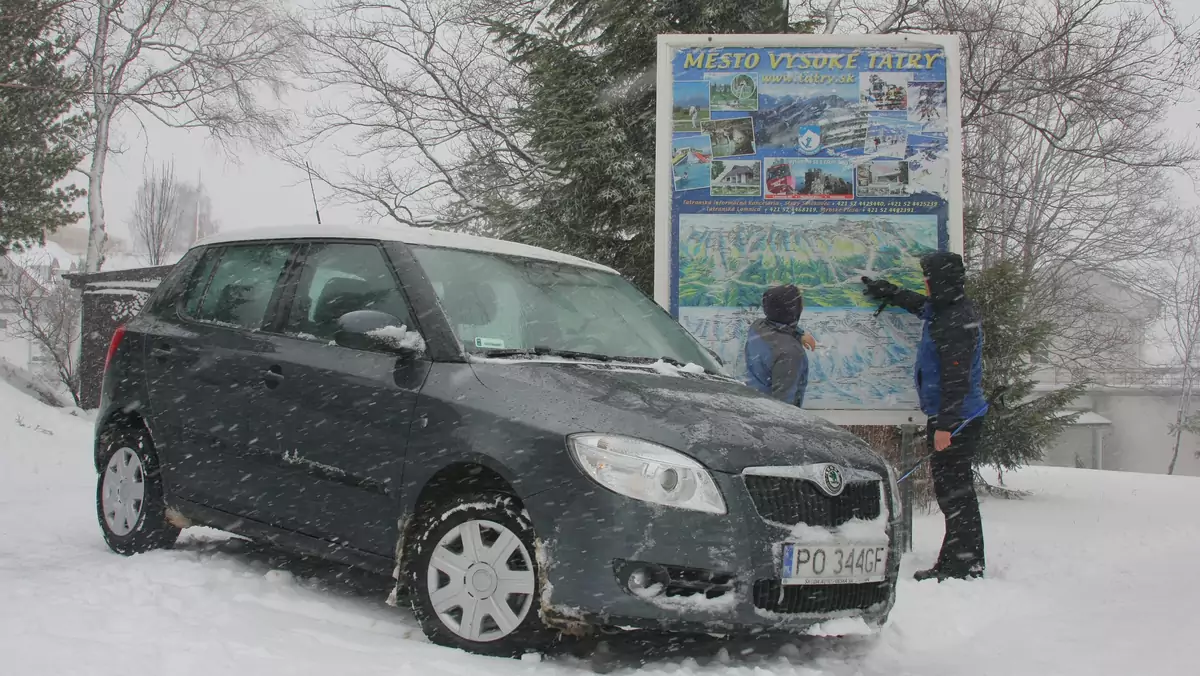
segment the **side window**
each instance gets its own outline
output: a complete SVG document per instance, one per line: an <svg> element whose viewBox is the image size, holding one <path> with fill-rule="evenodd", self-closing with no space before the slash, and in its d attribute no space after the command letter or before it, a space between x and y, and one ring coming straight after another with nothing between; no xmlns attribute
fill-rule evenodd
<svg viewBox="0 0 1200 676"><path fill-rule="evenodd" d="M204 253L202 258L192 270L181 300L184 314L188 316L195 316L201 299L207 289L216 263L220 256L220 249L208 249Z"/></svg>
<svg viewBox="0 0 1200 676"><path fill-rule="evenodd" d="M195 319L255 330L262 327L268 305L287 262L292 245L288 244L228 246L210 263L202 260L197 269L202 276L204 268L213 265L213 270L205 290L194 300L190 297L194 289L189 288L189 297L185 297L185 312Z"/></svg>
<svg viewBox="0 0 1200 676"><path fill-rule="evenodd" d="M337 328L337 320L346 313L359 310L374 310L395 316L405 327L413 329L409 307L380 248L372 244L327 243L311 245L298 285L285 329L287 333L332 342Z"/></svg>

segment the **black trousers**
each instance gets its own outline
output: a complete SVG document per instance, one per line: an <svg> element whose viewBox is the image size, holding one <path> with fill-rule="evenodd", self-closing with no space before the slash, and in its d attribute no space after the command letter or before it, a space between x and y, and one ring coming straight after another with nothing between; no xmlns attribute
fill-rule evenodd
<svg viewBox="0 0 1200 676"><path fill-rule="evenodd" d="M950 447L940 452L934 452L933 439L935 429L930 425L927 429L928 450L932 453L931 468L937 501L945 519L945 534L936 566L939 570L953 574L964 574L973 570L983 571L985 562L983 533L978 498L974 488L974 477L972 463L983 429L983 417L973 421L954 437Z"/></svg>

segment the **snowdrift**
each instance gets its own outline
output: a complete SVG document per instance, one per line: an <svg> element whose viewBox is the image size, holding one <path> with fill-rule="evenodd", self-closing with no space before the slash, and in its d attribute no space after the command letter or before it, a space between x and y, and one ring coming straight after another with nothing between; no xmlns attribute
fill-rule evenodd
<svg viewBox="0 0 1200 676"><path fill-rule="evenodd" d="M590 664L565 656L542 662L485 659L427 645L409 614L384 605L389 581L287 558L268 549L202 529L186 532L177 549L124 558L107 551L95 522L90 420L44 404L0 381L0 648L6 674L254 675L407 674L462 676L485 671L493 676L578 674ZM1009 485L1032 493L1022 501L984 500L990 578L978 582L902 583L891 623L877 636L796 640L695 648L693 657L653 656L639 673L676 676L735 675L1075 676L1194 673L1200 658L1195 639L1200 588L1200 479L1033 467L1009 477ZM932 563L942 533L939 515L917 517L916 551L904 559L904 574ZM627 672L639 667L636 660L616 665Z"/></svg>

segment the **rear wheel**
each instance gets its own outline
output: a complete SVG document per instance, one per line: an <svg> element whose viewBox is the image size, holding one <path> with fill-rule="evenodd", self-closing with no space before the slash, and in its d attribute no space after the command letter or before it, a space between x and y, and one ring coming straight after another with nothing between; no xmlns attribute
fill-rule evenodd
<svg viewBox="0 0 1200 676"><path fill-rule="evenodd" d="M435 643L487 655L514 657L546 648L553 635L541 622L538 601L541 588L532 524L523 516L515 498L501 494L477 494L458 497L429 514L410 548L408 574L413 610L428 638Z"/></svg>
<svg viewBox="0 0 1200 676"><path fill-rule="evenodd" d="M167 522L158 459L154 452L152 440L145 429L120 428L109 431L102 437L106 445L100 456L101 463L97 483L97 515L105 541L114 552L128 555L171 546L177 538L180 531Z"/></svg>

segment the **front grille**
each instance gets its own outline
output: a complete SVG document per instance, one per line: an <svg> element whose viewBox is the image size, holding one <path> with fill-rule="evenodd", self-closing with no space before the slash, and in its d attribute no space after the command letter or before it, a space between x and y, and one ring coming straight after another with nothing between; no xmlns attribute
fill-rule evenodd
<svg viewBox="0 0 1200 676"><path fill-rule="evenodd" d="M700 569L687 568L676 566L664 566L670 580L664 591L664 595L668 597L690 597L699 594L711 599L720 597L734 590L734 575L726 573L721 573Z"/></svg>
<svg viewBox="0 0 1200 676"><path fill-rule="evenodd" d="M748 490L758 512L765 520L788 525L802 523L812 526L830 528L837 527L853 519L873 520L880 516L880 486L878 481L855 482L847 483L839 497L830 497L812 482L803 479L756 475L743 476Z"/></svg>
<svg viewBox="0 0 1200 676"><path fill-rule="evenodd" d="M864 610L887 601L890 591L889 582L857 584L785 586L778 579L765 579L756 581L753 588L753 601L756 608L782 614L817 614L851 610Z"/></svg>

